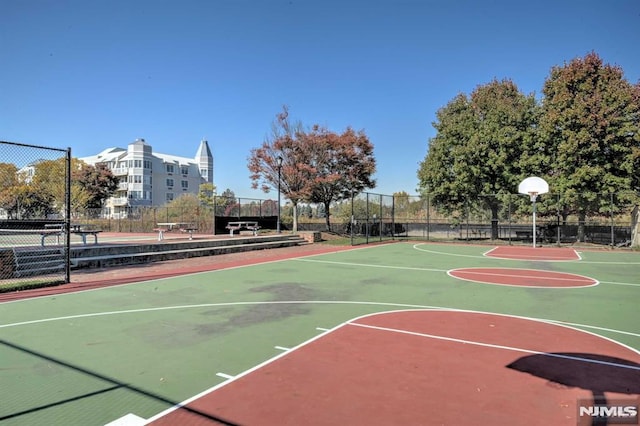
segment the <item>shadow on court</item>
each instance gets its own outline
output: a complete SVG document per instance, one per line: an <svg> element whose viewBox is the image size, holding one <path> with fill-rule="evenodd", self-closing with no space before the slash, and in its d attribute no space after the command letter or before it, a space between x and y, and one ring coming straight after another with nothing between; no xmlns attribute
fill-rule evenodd
<svg viewBox="0 0 640 426"><path fill-rule="evenodd" d="M101 374L69 363L64 361L4 340L0 340L0 345L7 347L71 370L86 375L104 382L106 387L103 389L87 393L34 407L29 409L0 416L0 422L10 419L14 419L24 415L59 406L110 392L115 390L124 389L145 397L173 406L177 405L181 402L171 400L162 396L119 381ZM225 425L236 426L236 424L210 414L184 406L180 408L209 421Z"/></svg>
<svg viewBox="0 0 640 426"><path fill-rule="evenodd" d="M640 394L640 364L620 358L587 353L546 353L522 357L506 367L526 373L566 386L579 388L591 391L596 394L607 392L626 394Z"/></svg>
<svg viewBox="0 0 640 426"><path fill-rule="evenodd" d="M560 352L531 355L520 358L506 367L536 376L564 386L575 387L591 391L594 405L605 405L609 404L604 392L632 395L640 395L640 364L620 358L588 353L570 353ZM592 426L602 426L610 424L606 418L594 417L591 423Z"/></svg>

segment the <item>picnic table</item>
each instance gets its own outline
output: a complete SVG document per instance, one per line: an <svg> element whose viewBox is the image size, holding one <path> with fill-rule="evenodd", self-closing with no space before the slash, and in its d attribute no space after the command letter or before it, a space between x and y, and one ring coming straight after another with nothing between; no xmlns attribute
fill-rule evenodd
<svg viewBox="0 0 640 426"><path fill-rule="evenodd" d="M252 231L254 236L257 235L258 231L260 227L256 221L234 221L227 224L225 228L229 230L232 237L234 235L234 231L238 230L238 233L243 230L247 230Z"/></svg>
<svg viewBox="0 0 640 426"><path fill-rule="evenodd" d="M98 244L98 234L103 231L94 229L90 229L90 225L86 224L78 223L72 223L69 227L71 233L80 236L84 245L88 244L87 243L87 236L92 235L94 238L94 244ZM44 247L44 240L46 236L51 235L57 235L57 242L59 245L59 236L64 234L65 227L65 223L50 223L45 225L45 229L46 233L42 233L42 244Z"/></svg>
<svg viewBox="0 0 640 426"><path fill-rule="evenodd" d="M45 224L44 229L6 229L0 230L0 235L39 235L41 246L45 246L46 239L49 237L55 237L57 246L61 243L60 237L65 235L65 228L64 224ZM79 225L75 226L72 226L70 232L74 234L79 235L82 239L83 244L87 245L87 236L91 234L94 238L94 244L98 244L98 239L97 235L102 231L98 230L86 229L82 227L84 225Z"/></svg>
<svg viewBox="0 0 640 426"><path fill-rule="evenodd" d="M158 232L158 241L162 241L164 238L164 232L171 232L177 229L181 232L189 233L189 240L193 240L193 232L197 231L197 227L195 227L192 223L184 222L159 222L154 230L156 232Z"/></svg>

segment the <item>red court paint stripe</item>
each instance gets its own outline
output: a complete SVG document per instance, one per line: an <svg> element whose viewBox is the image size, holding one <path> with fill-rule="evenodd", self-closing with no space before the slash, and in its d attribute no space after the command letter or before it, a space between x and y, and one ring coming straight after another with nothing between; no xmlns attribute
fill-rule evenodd
<svg viewBox="0 0 640 426"><path fill-rule="evenodd" d="M559 287L581 287L597 285L598 281L592 278L569 273L526 269L496 268L463 268L449 271L448 274L453 277L464 280L488 284L497 284L519 286L542 287L548 288Z"/></svg>
<svg viewBox="0 0 640 426"><path fill-rule="evenodd" d="M539 247L535 248L531 247L507 246L498 246L484 254L487 256L506 259L525 260L569 261L580 260L580 257L575 250L568 248Z"/></svg>

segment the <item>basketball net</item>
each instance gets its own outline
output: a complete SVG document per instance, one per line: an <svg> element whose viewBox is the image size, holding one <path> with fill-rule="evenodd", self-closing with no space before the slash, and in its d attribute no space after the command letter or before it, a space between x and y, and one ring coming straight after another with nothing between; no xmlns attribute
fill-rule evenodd
<svg viewBox="0 0 640 426"><path fill-rule="evenodd" d="M531 202L535 202L538 194L537 192L529 192Z"/></svg>

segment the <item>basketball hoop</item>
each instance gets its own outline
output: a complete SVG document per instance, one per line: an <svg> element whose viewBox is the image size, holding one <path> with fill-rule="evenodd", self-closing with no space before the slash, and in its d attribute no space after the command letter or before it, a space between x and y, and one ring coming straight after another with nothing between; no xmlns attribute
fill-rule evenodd
<svg viewBox="0 0 640 426"><path fill-rule="evenodd" d="M518 188L518 192L522 194L529 195L531 201L533 206L533 247L536 248L536 204L537 196L541 194L547 193L549 189L548 183L543 179L538 177L533 176L525 179L520 183Z"/></svg>

